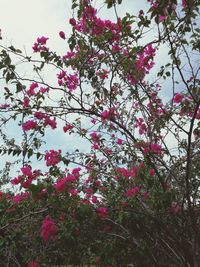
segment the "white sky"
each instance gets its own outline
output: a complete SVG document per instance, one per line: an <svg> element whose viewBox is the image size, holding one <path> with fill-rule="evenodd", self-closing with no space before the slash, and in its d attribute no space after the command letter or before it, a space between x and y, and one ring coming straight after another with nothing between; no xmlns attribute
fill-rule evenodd
<svg viewBox="0 0 200 267"><path fill-rule="evenodd" d="M12 43L18 46L25 46L28 51L37 37L42 35L50 37L49 44L51 44L51 47L55 45L58 41L58 32L62 30L67 33L66 35L70 34L70 29L68 21L72 15L71 4L71 0L0 0L0 27L3 33L3 36L7 38L8 44ZM132 14L137 14L140 9L144 9L149 7L147 0L133 0L135 1L127 0L123 0L122 6L121 4L118 9L120 15L125 15L126 12L130 12ZM102 6L103 0L94 0L93 2L95 6ZM107 18L111 18L109 12L107 13L104 8L103 14L101 15L108 16Z"/></svg>

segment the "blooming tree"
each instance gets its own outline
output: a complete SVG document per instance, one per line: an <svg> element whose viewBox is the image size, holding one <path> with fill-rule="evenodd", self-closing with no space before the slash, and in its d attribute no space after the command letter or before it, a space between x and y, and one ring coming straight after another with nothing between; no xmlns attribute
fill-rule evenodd
<svg viewBox="0 0 200 267"><path fill-rule="evenodd" d="M95 264L101 266L178 266L199 266L200 258L199 204L200 162L200 122L199 58L200 46L199 40L200 32L198 26L199 0L148 0L149 9L147 13L141 10L137 16L129 14L122 18L118 16L117 10L123 0L105 0L106 7L114 11L116 17L114 21L101 18L91 0L72 0L72 7L75 15L69 21L73 31L69 39L63 30L57 34L69 48L65 55L60 55L48 48L48 37L38 37L32 48L35 55L29 57L13 46L7 47L1 45L0 58L1 77L4 82L1 99L1 136L3 141L0 150L2 156L11 157L1 172L0 210L1 214L0 236L0 266L47 266L67 264ZM155 72L157 54L163 49L167 51L165 63ZM33 67L34 75L26 77L16 62ZM63 135L66 141L59 150L52 147L52 141L57 142ZM54 79L53 85L45 77L45 73L50 70ZM74 146L68 140L72 135ZM19 139L14 133L19 130ZM49 131L53 139L47 138Z"/></svg>

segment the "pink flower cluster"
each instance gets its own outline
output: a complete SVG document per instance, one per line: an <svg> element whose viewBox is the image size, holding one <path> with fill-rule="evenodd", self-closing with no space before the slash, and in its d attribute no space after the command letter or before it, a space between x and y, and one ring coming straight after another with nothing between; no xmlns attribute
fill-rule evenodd
<svg viewBox="0 0 200 267"><path fill-rule="evenodd" d="M92 132L90 135L92 139L94 142L98 142L100 139L101 135L96 133L97 132Z"/></svg>
<svg viewBox="0 0 200 267"><path fill-rule="evenodd" d="M139 73L140 72L141 72L145 74L148 74L150 69L154 66L153 58L155 55L155 48L152 47L152 44L149 44L148 46L144 48L144 50L140 53L138 55L136 61L136 65Z"/></svg>
<svg viewBox="0 0 200 267"><path fill-rule="evenodd" d="M182 7L185 8L187 7L187 1L186 0L182 0Z"/></svg>
<svg viewBox="0 0 200 267"><path fill-rule="evenodd" d="M114 118L115 114L115 109L114 108L110 108L107 110L103 110L105 111L101 112L101 116L102 120L110 119Z"/></svg>
<svg viewBox="0 0 200 267"><path fill-rule="evenodd" d="M10 105L5 103L6 104L0 104L0 109L5 109L9 107L10 107Z"/></svg>
<svg viewBox="0 0 200 267"><path fill-rule="evenodd" d="M54 221L50 216L46 216L43 221L42 223L41 230L41 236L43 240L45 243L52 239L54 239L57 233L57 227Z"/></svg>
<svg viewBox="0 0 200 267"><path fill-rule="evenodd" d="M98 214L101 219L105 219L108 215L108 209L104 207L100 207L96 209L97 214Z"/></svg>
<svg viewBox="0 0 200 267"><path fill-rule="evenodd" d="M57 75L58 79L58 82L59 86L67 86L67 87L69 90L71 92L76 89L79 83L79 79L78 78L77 73L67 75L66 71L62 71Z"/></svg>
<svg viewBox="0 0 200 267"><path fill-rule="evenodd" d="M92 7L89 3L87 3L84 9L78 22L73 18L70 19L70 24L78 31L84 33L88 33L94 36L96 36L105 35L106 31L108 33L109 31L110 35L110 39L109 42L119 41L119 40L121 36L121 28L120 19L118 19L117 23L114 23L109 20L103 20L95 15L97 15L97 10Z"/></svg>
<svg viewBox="0 0 200 267"><path fill-rule="evenodd" d="M146 133L147 128L144 122L143 118L138 118L137 121L138 122L134 124L134 127L139 128L139 134L142 135L145 133Z"/></svg>
<svg viewBox="0 0 200 267"><path fill-rule="evenodd" d="M74 128L74 126L70 124L68 124L64 126L63 129L63 130L65 133Z"/></svg>
<svg viewBox="0 0 200 267"><path fill-rule="evenodd" d="M60 37L65 40L66 39L65 34L63 31L60 31L59 34Z"/></svg>
<svg viewBox="0 0 200 267"><path fill-rule="evenodd" d="M28 121L22 124L22 127L23 131L27 131L32 130L37 128L38 126L37 122L32 120L28 120Z"/></svg>
<svg viewBox="0 0 200 267"><path fill-rule="evenodd" d="M27 192L23 192L21 193L16 195L12 197L12 201L16 204L18 204L24 200L28 198L29 194Z"/></svg>
<svg viewBox="0 0 200 267"><path fill-rule="evenodd" d="M129 170L123 167L118 167L116 170L116 171L118 174L119 175L126 178L126 179L130 179L132 176L132 178L136 178L139 170L140 168L141 170L142 166L133 166L131 170ZM121 177L117 177L117 179L119 178Z"/></svg>
<svg viewBox="0 0 200 267"><path fill-rule="evenodd" d="M37 93L35 93L35 89L38 88L38 83L36 82L34 82L30 85L29 90L26 91L27 95L29 96L33 96Z"/></svg>
<svg viewBox="0 0 200 267"><path fill-rule="evenodd" d="M55 118L52 119L47 115L41 112L38 111L34 113L34 117L40 120L43 120L44 126L51 126L52 129L56 129L57 125L56 120Z"/></svg>
<svg viewBox="0 0 200 267"><path fill-rule="evenodd" d="M30 86L28 90L26 92L27 96L32 97L30 96L34 96L38 93L43 94L47 92L49 92L49 88L47 87L40 87L39 91L36 93L35 89L38 88L39 88L39 84L37 82L33 82Z"/></svg>
<svg viewBox="0 0 200 267"><path fill-rule="evenodd" d="M71 174L69 174L65 177L57 180L57 181L54 185L55 190L59 192L64 192L66 189L66 185L71 182L72 183L77 181L79 177L79 173L81 169L80 168L77 168L73 169ZM76 191L72 190L71 193L73 195L78 193L78 191Z"/></svg>
<svg viewBox="0 0 200 267"><path fill-rule="evenodd" d="M145 154L148 153L152 153L160 155L162 153L162 149L160 145L158 144L152 144L146 143L146 145L143 150L143 151Z"/></svg>
<svg viewBox="0 0 200 267"><path fill-rule="evenodd" d="M134 196L139 193L140 190L138 186L133 187L135 188L129 189L127 190L125 194L127 198L130 197Z"/></svg>
<svg viewBox="0 0 200 267"><path fill-rule="evenodd" d="M54 166L58 164L61 160L61 150L56 151L54 150L49 150L51 151L47 151L45 154L46 166Z"/></svg>
<svg viewBox="0 0 200 267"><path fill-rule="evenodd" d="M27 188L31 185L33 180L38 179L36 178L40 175L40 171L38 170L36 170L32 172L32 169L28 166L26 166L21 168L22 175L19 175L19 176L12 179L11 182L14 185L22 184L21 185L23 188Z"/></svg>
<svg viewBox="0 0 200 267"><path fill-rule="evenodd" d="M175 12L176 8L176 3L173 1L169 0L165 0L164 2L156 0L148 0L148 3L149 1L151 5L154 10L159 10L159 14L157 15L158 19L159 23L160 22L166 19L169 14L169 9L171 13L172 10L174 10ZM159 8L160 2L161 4L160 8L161 7L163 7L163 8L160 15L160 11ZM163 2L165 4L164 7L163 6Z"/></svg>
<svg viewBox="0 0 200 267"><path fill-rule="evenodd" d="M31 261L28 263L28 267L39 267L39 265L37 261L33 260L34 261Z"/></svg>
<svg viewBox="0 0 200 267"><path fill-rule="evenodd" d="M36 42L34 44L32 48L34 52L37 52L48 51L48 48L46 47L46 43L49 38L42 36L43 37L38 37Z"/></svg>
<svg viewBox="0 0 200 267"><path fill-rule="evenodd" d="M177 104L181 103L183 101L184 97L185 96L181 93L176 93L173 98L173 102Z"/></svg>

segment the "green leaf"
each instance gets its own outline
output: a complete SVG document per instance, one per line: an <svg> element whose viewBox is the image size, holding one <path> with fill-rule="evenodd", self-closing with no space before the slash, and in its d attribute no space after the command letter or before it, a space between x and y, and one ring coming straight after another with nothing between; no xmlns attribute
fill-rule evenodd
<svg viewBox="0 0 200 267"><path fill-rule="evenodd" d="M28 152L28 158L30 158L33 154L33 150L31 149L29 149Z"/></svg>
<svg viewBox="0 0 200 267"><path fill-rule="evenodd" d="M16 85L16 93L18 93L22 91L23 89L23 88L22 84L18 82Z"/></svg>

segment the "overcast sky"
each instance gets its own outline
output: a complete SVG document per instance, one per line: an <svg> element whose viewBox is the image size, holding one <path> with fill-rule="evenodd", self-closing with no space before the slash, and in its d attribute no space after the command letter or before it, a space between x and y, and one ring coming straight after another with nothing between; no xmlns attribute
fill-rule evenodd
<svg viewBox="0 0 200 267"><path fill-rule="evenodd" d="M19 47L25 46L28 51L31 47L33 43L37 37L42 35L50 37L49 43L52 49L63 45L63 43L58 37L58 32L62 30L68 34L70 34L70 28L68 22L69 19L72 15L71 4L71 0L4 0L0 0L0 27L2 30L4 38L6 38L8 44L12 43ZM140 1L136 0L132 1L128 0L124 0L122 5L118 8L120 15L124 15L127 11L136 15L139 10L149 6L148 2L145 0ZM94 5L98 6L102 6L103 0L93 0ZM110 18L111 14L106 12L101 14Z"/></svg>

